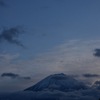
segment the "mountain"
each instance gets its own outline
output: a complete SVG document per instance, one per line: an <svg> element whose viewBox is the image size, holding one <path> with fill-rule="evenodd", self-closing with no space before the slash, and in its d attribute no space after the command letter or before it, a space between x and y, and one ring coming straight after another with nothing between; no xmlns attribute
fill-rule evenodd
<svg viewBox="0 0 100 100"><path fill-rule="evenodd" d="M57 74L51 75L42 80L35 85L28 88L23 91L40 91L47 90L52 91L57 90L65 92L70 91L83 89L87 89L87 86L83 83L77 80L70 76L66 75L62 73L61 74Z"/></svg>
<svg viewBox="0 0 100 100"><path fill-rule="evenodd" d="M42 80L33 86L30 87L25 89L24 91L20 91L8 94L0 94L0 100L99 100L100 96L100 88L96 87L99 86L100 86L100 81L96 81L93 87L88 87L83 83L78 80L77 80L70 76L66 75L62 73L61 74L57 74L51 75Z"/></svg>

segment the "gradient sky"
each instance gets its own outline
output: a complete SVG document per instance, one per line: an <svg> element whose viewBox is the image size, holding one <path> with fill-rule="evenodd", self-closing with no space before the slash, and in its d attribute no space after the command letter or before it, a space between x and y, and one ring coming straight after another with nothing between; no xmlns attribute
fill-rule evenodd
<svg viewBox="0 0 100 100"><path fill-rule="evenodd" d="M35 83L44 77L51 74L56 73L62 73L74 75L81 75L85 73L94 74L100 74L99 69L100 71L100 60L99 56L94 55L95 51L95 49L99 49L100 47L100 0L0 0L0 56L0 72L1 76L0 83L0 91L13 91L23 89ZM7 35L4 34L4 32L7 33L9 29L13 28L17 28L15 27L20 27L23 32L23 34L19 34L19 36L15 38L17 39L17 43L11 40L14 37L8 39ZM18 44L18 40L19 42L25 46L23 47ZM15 77L14 78L11 76L15 75ZM3 78L2 75L6 75ZM13 73L11 74L9 76L9 73Z"/></svg>

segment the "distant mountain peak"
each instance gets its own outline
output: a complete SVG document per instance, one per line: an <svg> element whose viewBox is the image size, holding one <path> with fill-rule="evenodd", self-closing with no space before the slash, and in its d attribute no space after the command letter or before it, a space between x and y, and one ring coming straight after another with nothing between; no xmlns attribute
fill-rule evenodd
<svg viewBox="0 0 100 100"><path fill-rule="evenodd" d="M62 73L58 74L54 74L49 76L37 83L37 84L26 89L23 91L39 91L48 90L52 91L57 90L66 92L64 91L68 91L71 90L69 91L74 90L85 89L88 87L86 86L85 85L85 84L77 80L72 77Z"/></svg>
<svg viewBox="0 0 100 100"><path fill-rule="evenodd" d="M57 74L51 75L51 79L60 80L61 80L66 78L66 74L60 73L61 74ZM50 77L50 76L49 75L49 77Z"/></svg>

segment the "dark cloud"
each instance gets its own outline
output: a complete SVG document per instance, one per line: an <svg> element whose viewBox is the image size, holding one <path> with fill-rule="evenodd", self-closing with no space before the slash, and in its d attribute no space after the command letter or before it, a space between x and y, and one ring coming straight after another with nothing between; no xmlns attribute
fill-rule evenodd
<svg viewBox="0 0 100 100"><path fill-rule="evenodd" d="M88 78L99 77L100 77L100 75L96 74L92 74L88 73L87 74L83 74L84 77Z"/></svg>
<svg viewBox="0 0 100 100"><path fill-rule="evenodd" d="M10 73L4 73L0 76L3 77L9 77L15 79L13 78L18 78L20 76L18 74Z"/></svg>
<svg viewBox="0 0 100 100"><path fill-rule="evenodd" d="M18 27L14 27L7 29L8 28L3 28L0 34L0 42L1 42L5 40L10 43L12 43L22 47L24 47L24 46L18 39L19 36L22 32L23 34L23 31L21 27L17 26Z"/></svg>
<svg viewBox="0 0 100 100"><path fill-rule="evenodd" d="M100 81L97 81L93 84L100 85Z"/></svg>
<svg viewBox="0 0 100 100"><path fill-rule="evenodd" d="M96 81L93 85L93 87L94 87L99 90L100 90L100 81Z"/></svg>
<svg viewBox="0 0 100 100"><path fill-rule="evenodd" d="M100 57L100 49L98 48L93 51L95 51L94 56L99 57Z"/></svg>
<svg viewBox="0 0 100 100"><path fill-rule="evenodd" d="M6 7L6 3L2 0L0 0L0 6L4 7L5 5Z"/></svg>
<svg viewBox="0 0 100 100"><path fill-rule="evenodd" d="M21 79L30 80L32 78L28 77L23 77L18 74L12 73L4 73L0 76L3 77L10 77L12 79Z"/></svg>
<svg viewBox="0 0 100 100"><path fill-rule="evenodd" d="M28 77L22 77L23 79L30 80L32 78Z"/></svg>

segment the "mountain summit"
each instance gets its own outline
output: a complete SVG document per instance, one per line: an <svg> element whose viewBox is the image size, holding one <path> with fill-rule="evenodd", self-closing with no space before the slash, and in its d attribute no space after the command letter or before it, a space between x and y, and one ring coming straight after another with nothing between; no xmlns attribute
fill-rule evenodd
<svg viewBox="0 0 100 100"><path fill-rule="evenodd" d="M72 77L62 73L61 74L57 74L51 75L42 80L35 85L28 88L23 91L39 91L48 90L52 91L57 90L65 92L70 91L84 89L88 88L87 87L85 84L77 80Z"/></svg>

